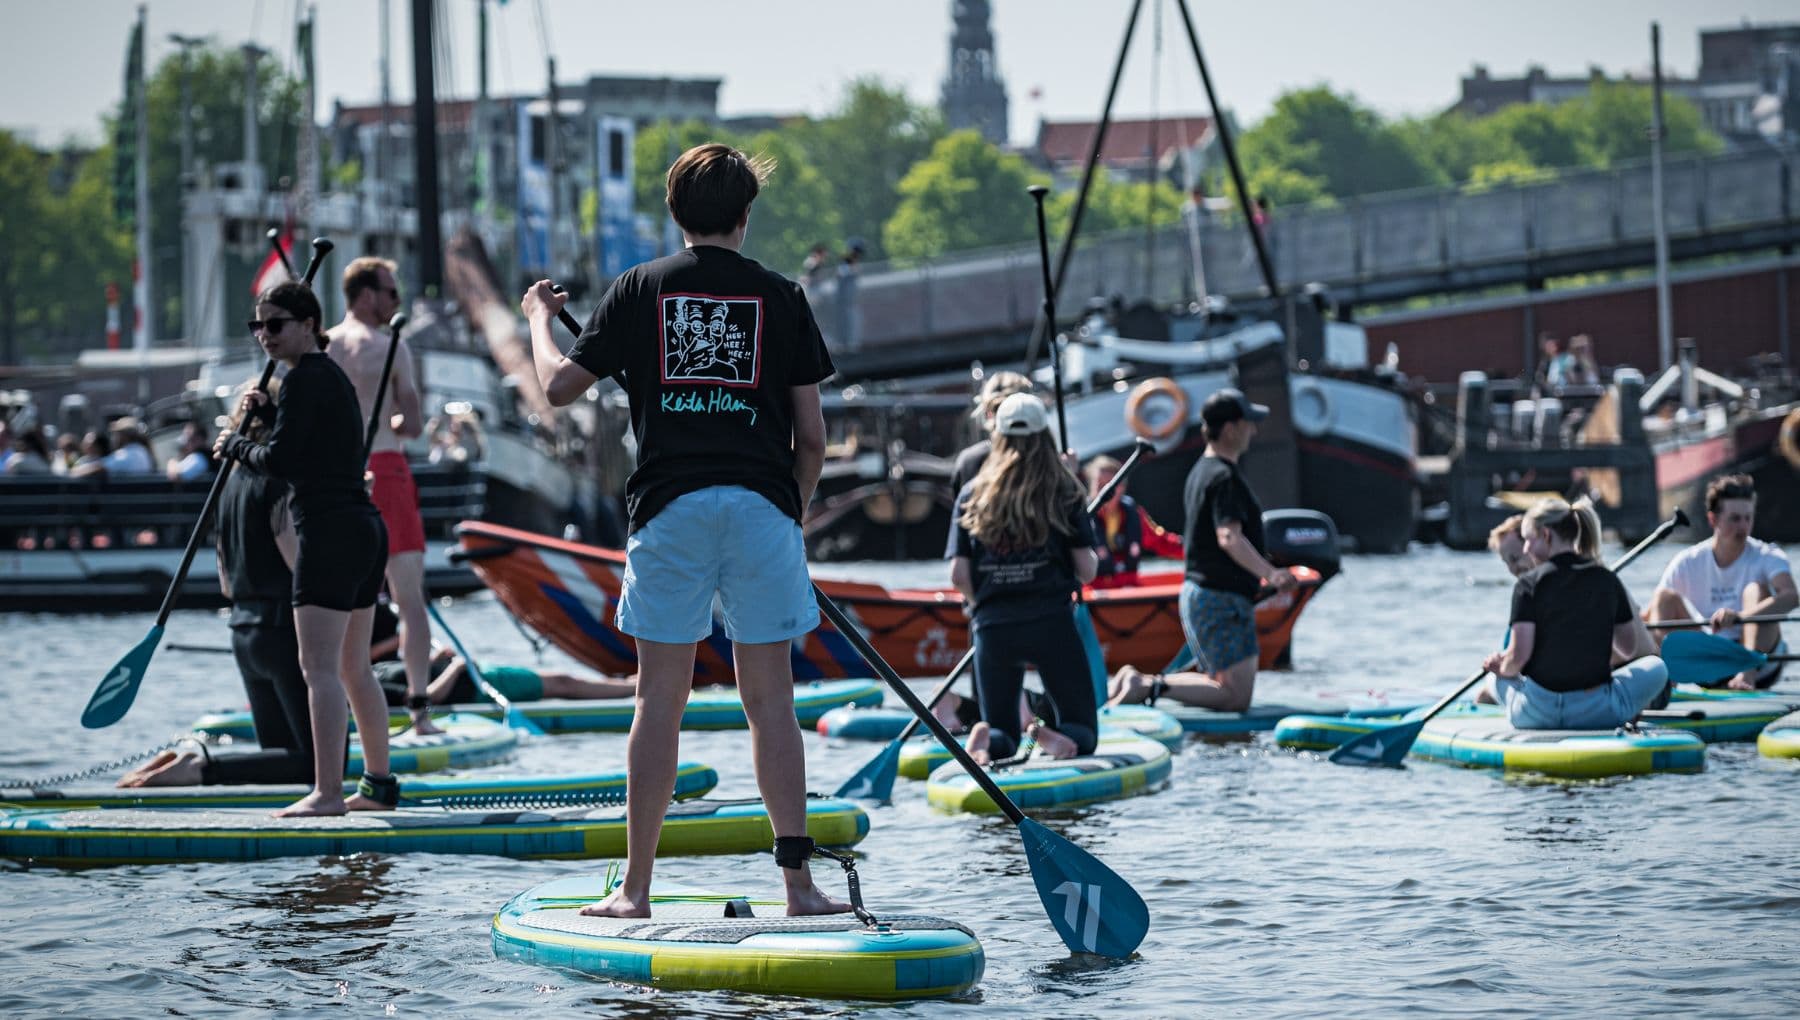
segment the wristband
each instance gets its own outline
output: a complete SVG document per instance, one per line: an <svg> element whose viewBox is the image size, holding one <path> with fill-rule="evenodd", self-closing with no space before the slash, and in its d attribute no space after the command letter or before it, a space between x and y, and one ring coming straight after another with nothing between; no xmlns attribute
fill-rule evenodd
<svg viewBox="0 0 1800 1020"><path fill-rule="evenodd" d="M409 694L406 699L406 706L409 711L422 711L428 709L430 705L429 696L422 694Z"/></svg>

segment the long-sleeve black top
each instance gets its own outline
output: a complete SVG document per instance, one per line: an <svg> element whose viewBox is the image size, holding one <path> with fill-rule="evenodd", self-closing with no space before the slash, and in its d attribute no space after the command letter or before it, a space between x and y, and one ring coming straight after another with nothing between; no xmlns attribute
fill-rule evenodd
<svg viewBox="0 0 1800 1020"><path fill-rule="evenodd" d="M266 444L257 444L236 433L229 437L222 452L253 470L288 481L293 489L292 509L296 528L303 528L307 518L349 509L373 510L363 485L363 419L355 389L342 370L323 351L303 355L285 377L277 404L274 426Z"/></svg>

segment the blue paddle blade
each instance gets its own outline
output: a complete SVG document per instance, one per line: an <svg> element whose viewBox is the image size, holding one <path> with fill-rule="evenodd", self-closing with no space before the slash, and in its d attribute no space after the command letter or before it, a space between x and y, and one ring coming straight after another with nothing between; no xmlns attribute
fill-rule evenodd
<svg viewBox="0 0 1800 1020"><path fill-rule="evenodd" d="M1104 655L1086 602L1077 602L1074 607L1074 616L1077 632L1081 640L1095 692L1097 705L1104 705L1107 698L1108 675Z"/></svg>
<svg viewBox="0 0 1800 1020"><path fill-rule="evenodd" d="M1334 764L1358 766L1377 766L1400 767L1424 725L1425 716L1417 719L1385 727L1360 735L1337 748L1327 757Z"/></svg>
<svg viewBox="0 0 1800 1020"><path fill-rule="evenodd" d="M118 661L101 682L91 697L81 717L82 726L89 729L98 729L112 725L124 716L133 703L141 681L164 632L163 625L154 625L137 645Z"/></svg>
<svg viewBox="0 0 1800 1020"><path fill-rule="evenodd" d="M541 736L546 732L521 710L515 706L510 706L506 711L504 716L506 724L510 727L531 734Z"/></svg>
<svg viewBox="0 0 1800 1020"><path fill-rule="evenodd" d="M1146 936L1149 925L1148 907L1133 887L1094 856L1030 818L1021 818L1018 824L1037 891L1048 916L1065 944L1073 951L1121 959L1129 958Z"/></svg>
<svg viewBox="0 0 1800 1020"><path fill-rule="evenodd" d="M1669 679L1675 683L1710 684L1767 664L1767 656L1749 649L1730 639L1721 636L1681 630L1664 638L1660 653L1668 669Z"/></svg>
<svg viewBox="0 0 1800 1020"><path fill-rule="evenodd" d="M842 799L859 799L885 803L890 800L897 773L897 763L902 749L900 740L889 741L878 755L845 781L833 796Z"/></svg>

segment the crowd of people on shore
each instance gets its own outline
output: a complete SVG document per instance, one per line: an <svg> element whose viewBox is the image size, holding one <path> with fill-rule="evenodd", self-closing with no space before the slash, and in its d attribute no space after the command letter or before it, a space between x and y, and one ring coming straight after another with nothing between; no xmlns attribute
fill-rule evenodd
<svg viewBox="0 0 1800 1020"><path fill-rule="evenodd" d="M159 465L147 431L136 417L124 416L112 420L105 429L89 431L78 439L71 433L56 434L35 423L17 428L0 418L0 474L18 477L117 478L166 478L174 482L207 477L214 468L206 451L212 440L204 424L192 421L184 424L177 453Z"/></svg>

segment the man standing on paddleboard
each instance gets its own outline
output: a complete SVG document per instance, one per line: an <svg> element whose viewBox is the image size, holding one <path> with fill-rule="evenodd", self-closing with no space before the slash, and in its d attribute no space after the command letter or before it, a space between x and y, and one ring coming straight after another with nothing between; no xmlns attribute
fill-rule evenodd
<svg viewBox="0 0 1800 1020"><path fill-rule="evenodd" d="M613 282L565 358L555 343L552 323L566 300L547 279L534 284L523 297L540 380L552 404L567 406L604 376L619 378L628 395L638 459L626 489L630 533L617 625L637 641L640 668L637 706L628 743L628 857L621 885L583 914L648 917L655 849L675 783L680 718L692 684L695 644L712 633L712 605L717 594L752 737L755 772L771 822L790 915L843 912L851 908L816 889L808 865L814 843L806 834L804 747L794 719L790 642L814 630L818 617L799 523L822 469L825 435L818 385L835 371L801 286L739 254L753 201L772 166L716 142L689 149L668 171L666 202L687 243L685 251L634 267ZM683 357L673 346L694 324L683 317L702 310L706 358Z"/></svg>

